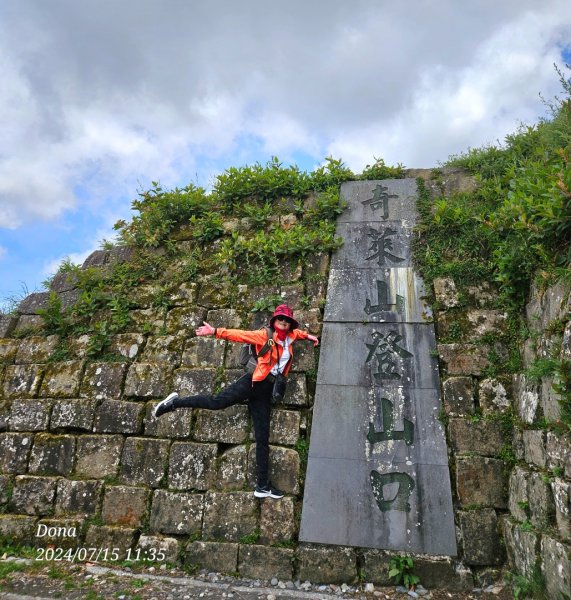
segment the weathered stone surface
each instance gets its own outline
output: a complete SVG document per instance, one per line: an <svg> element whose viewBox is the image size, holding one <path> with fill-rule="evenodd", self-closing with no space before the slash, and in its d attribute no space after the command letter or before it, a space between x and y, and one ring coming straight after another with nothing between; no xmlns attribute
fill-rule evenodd
<svg viewBox="0 0 571 600"><path fill-rule="evenodd" d="M294 352L294 357L289 376L293 373L303 372L315 370L317 363L315 355L316 354L316 350L313 344L309 341L300 341L295 343Z"/></svg>
<svg viewBox="0 0 571 600"><path fill-rule="evenodd" d="M479 505L497 508L507 508L507 485L506 464L501 460L474 456L476 457L457 458L457 470L456 475L458 495L462 506Z"/></svg>
<svg viewBox="0 0 571 600"><path fill-rule="evenodd" d="M237 444L243 443L247 437L248 425L248 410L247 406L235 405L224 409L215 411L203 409L196 410L197 415L194 430L194 438L198 441L215 441L220 443Z"/></svg>
<svg viewBox="0 0 571 600"><path fill-rule="evenodd" d="M294 550L283 548L274 548L265 546L253 545L240 545L239 552L238 571L242 577L254 579L270 579L274 577L283 580L291 580L293 575L293 568Z"/></svg>
<svg viewBox="0 0 571 600"><path fill-rule="evenodd" d="M224 489L242 489L246 482L248 453L245 446L236 446L225 451L218 459L218 466L217 487Z"/></svg>
<svg viewBox="0 0 571 600"><path fill-rule="evenodd" d="M437 302L446 308L452 308L459 305L459 297L454 280L450 278L435 278L433 282L435 297Z"/></svg>
<svg viewBox="0 0 571 600"><path fill-rule="evenodd" d="M101 549L100 560L124 560L127 556L127 550L134 546L137 529L112 526L98 526L92 525L88 528L85 540L85 546L89 548L94 548Z"/></svg>
<svg viewBox="0 0 571 600"><path fill-rule="evenodd" d="M9 365L5 367L3 388L5 397L9 398L28 397L26 398L34 397L37 393L40 382L44 372L44 366L40 365Z"/></svg>
<svg viewBox="0 0 571 600"><path fill-rule="evenodd" d="M0 339L9 336L14 330L18 321L18 317L13 316L9 315L0 314Z"/></svg>
<svg viewBox="0 0 571 600"><path fill-rule="evenodd" d="M212 369L191 369L181 368L174 371L174 377L172 389L177 391L180 396L188 396L200 394L213 394L216 377L216 370Z"/></svg>
<svg viewBox="0 0 571 600"><path fill-rule="evenodd" d="M524 451L525 461L530 464L533 464L539 467L543 468L547 465L546 445L546 435L544 430L523 430L523 437Z"/></svg>
<svg viewBox="0 0 571 600"><path fill-rule="evenodd" d="M239 542L242 537L254 534L258 526L257 509L258 502L251 492L208 492L205 497L204 506L204 513L202 533L204 540L218 540Z"/></svg>
<svg viewBox="0 0 571 600"><path fill-rule="evenodd" d="M145 408L143 404L135 402L131 402L111 400L101 402L96 411L93 428L95 432L131 434L140 433L142 426L142 416Z"/></svg>
<svg viewBox="0 0 571 600"><path fill-rule="evenodd" d="M563 470L564 476L571 480L571 433L564 436L552 432L548 432L546 438L546 453L548 465L550 469L558 468Z"/></svg>
<svg viewBox="0 0 571 600"><path fill-rule="evenodd" d="M353 582L357 575L356 557L352 548L337 546L317 546L305 544L301 544L298 551L299 563L299 578L304 581L308 580L314 583L339 583L344 582L349 583Z"/></svg>
<svg viewBox="0 0 571 600"><path fill-rule="evenodd" d="M300 461L298 453L292 449L274 446L270 446L269 471L269 477L273 485L282 490L287 494L297 494L299 491L299 477ZM248 480L251 486L254 486L256 481L256 471L255 444L253 444L250 450L248 462Z"/></svg>
<svg viewBox="0 0 571 600"><path fill-rule="evenodd" d="M518 415L523 422L529 424L533 423L537 417L537 413L540 401L538 386L530 382L526 376L521 374L513 376L513 395L514 405Z"/></svg>
<svg viewBox="0 0 571 600"><path fill-rule="evenodd" d="M59 341L59 336L55 335L45 337L35 336L22 339L19 346L17 354L14 361L19 364L30 364L45 363L49 358L55 349Z"/></svg>
<svg viewBox="0 0 571 600"><path fill-rule="evenodd" d="M113 336L110 346L110 351L114 353L122 355L129 359L133 359L138 356L143 345L144 345L145 339L142 334L132 333L127 333L125 334L120 334Z"/></svg>
<svg viewBox="0 0 571 600"><path fill-rule="evenodd" d="M9 421L11 431L41 431L47 429L52 401L48 400L31 400L15 399L12 403Z"/></svg>
<svg viewBox="0 0 571 600"><path fill-rule="evenodd" d="M492 304L497 300L498 294L498 290L489 283L484 281L481 285L468 287L468 293L470 300L480 307L484 307Z"/></svg>
<svg viewBox="0 0 571 600"><path fill-rule="evenodd" d="M306 378L305 374L301 373L289 373L286 391L286 393L282 402L277 404L282 405L296 407L304 407L309 405L309 397Z"/></svg>
<svg viewBox="0 0 571 600"><path fill-rule="evenodd" d="M469 310L467 313L467 318L471 327L470 336L472 339L479 338L488 334L501 332L504 330L507 317L507 313L496 310L480 310Z"/></svg>
<svg viewBox="0 0 571 600"><path fill-rule="evenodd" d="M70 475L73 469L76 440L74 436L39 433L35 436L30 458L29 467L29 472L42 475Z"/></svg>
<svg viewBox="0 0 571 600"><path fill-rule="evenodd" d="M156 560L159 564L166 562L174 564L178 562L179 543L176 539L156 536L141 535L138 541L137 548L141 550L141 556L145 556L147 560L151 561ZM135 551L134 556L137 557L137 551Z"/></svg>
<svg viewBox="0 0 571 600"><path fill-rule="evenodd" d="M204 309L197 307L176 307L169 311L166 318L166 326L168 333L175 333L179 331L184 331L187 335L194 331L197 327L201 326L206 317L207 311Z"/></svg>
<svg viewBox="0 0 571 600"><path fill-rule="evenodd" d="M543 377L540 388L540 402L543 414L546 420L550 422L556 422L561 420L561 407L560 402L561 396L555 390L553 386L557 379L553 376Z"/></svg>
<svg viewBox="0 0 571 600"><path fill-rule="evenodd" d="M204 494L197 494L177 493L164 490L156 490L153 496L150 519L150 525L151 531L167 534L184 535L194 535L201 532L204 500Z"/></svg>
<svg viewBox="0 0 571 600"><path fill-rule="evenodd" d="M133 310L129 311L129 318L128 331L133 333L143 331L155 333L158 333L163 331L165 323L165 310L161 308L142 308L144 309Z"/></svg>
<svg viewBox="0 0 571 600"><path fill-rule="evenodd" d="M9 475L0 475L0 505L6 504L8 501L10 499L13 487L13 477Z"/></svg>
<svg viewBox="0 0 571 600"><path fill-rule="evenodd" d="M300 329L303 329L315 335L320 335L322 331L322 321L321 310L317 308L310 308L308 309L300 310L296 311L295 316L300 324ZM312 342L305 342L310 344Z"/></svg>
<svg viewBox="0 0 571 600"><path fill-rule="evenodd" d="M379 586L387 587L395 583L388 575L391 555L386 551L373 549L367 549L363 551L362 570L364 573L365 580ZM416 568L416 560L415 565Z"/></svg>
<svg viewBox="0 0 571 600"><path fill-rule="evenodd" d="M120 480L124 483L130 485L143 484L150 487L157 487L161 482L164 476L168 459L168 453L170 442L167 440L128 437L125 441L121 461Z"/></svg>
<svg viewBox="0 0 571 600"><path fill-rule="evenodd" d="M531 522L537 529L544 529L552 525L555 517L555 508L552 491L548 481L545 482L541 474L535 472L530 475L528 482L528 490L530 517Z"/></svg>
<svg viewBox="0 0 571 600"><path fill-rule="evenodd" d="M198 294L198 287L196 283L184 282L171 292L168 300L174 305L190 305L197 302Z"/></svg>
<svg viewBox="0 0 571 600"><path fill-rule="evenodd" d="M67 361L59 363L52 363L47 366L40 390L39 395L45 397L61 397L72 398L78 396L80 383L83 369L83 361Z"/></svg>
<svg viewBox="0 0 571 600"><path fill-rule="evenodd" d="M474 414L475 410L474 383L472 377L450 377L443 382L443 389L444 407L448 415L469 415Z"/></svg>
<svg viewBox="0 0 571 600"><path fill-rule="evenodd" d="M170 392L169 385L172 370L164 365L156 363L134 363L129 368L125 384L124 395L128 397L149 398L160 398L167 395Z"/></svg>
<svg viewBox="0 0 571 600"><path fill-rule="evenodd" d="M128 365L125 363L92 363L87 366L81 387L80 397L91 398L98 400L107 399L118 399L121 395L121 388Z"/></svg>
<svg viewBox="0 0 571 600"><path fill-rule="evenodd" d="M115 476L119 465L123 444L123 437L118 435L114 436L92 435L94 436L79 436L77 441L76 462L75 473L80 476L98 479Z"/></svg>
<svg viewBox="0 0 571 600"><path fill-rule="evenodd" d="M75 514L82 515L86 517L96 514L100 503L103 487L103 482L95 480L88 480L74 481L62 478L57 481L57 488L55 506L55 514L60 515Z"/></svg>
<svg viewBox="0 0 571 600"><path fill-rule="evenodd" d="M536 533L529 531L525 531L518 525L513 523L508 519L503 519L503 526L504 536L507 554L510 566L519 573L529 578L533 575L537 555L539 548L539 539Z"/></svg>
<svg viewBox="0 0 571 600"><path fill-rule="evenodd" d="M168 479L170 488L185 490L193 489L206 490L214 485L216 478L216 463L217 445L187 442L174 442L171 448Z"/></svg>
<svg viewBox="0 0 571 600"><path fill-rule="evenodd" d="M488 357L490 351L488 346L484 345L464 344L438 344L438 350L441 361L443 362L449 376L458 375L480 375L491 364Z"/></svg>
<svg viewBox="0 0 571 600"><path fill-rule="evenodd" d="M512 406L508 395L510 387L507 382L502 381L495 379L484 379L479 386L479 401L481 409L484 415L496 414L499 412L504 412Z"/></svg>
<svg viewBox="0 0 571 600"><path fill-rule="evenodd" d="M0 472L15 474L21 474L26 472L28 459L32 445L33 437L28 434L0 433Z"/></svg>
<svg viewBox="0 0 571 600"><path fill-rule="evenodd" d="M547 536L543 536L541 541L542 573L545 580L546 590L549 598L558 599L567 599L571 597L571 547L567 544L563 544L556 540Z"/></svg>
<svg viewBox="0 0 571 600"><path fill-rule="evenodd" d="M91 431L95 413L95 401L86 400L63 399L54 401L53 409L51 414L50 427L52 430L65 429L75 429L87 431Z"/></svg>
<svg viewBox="0 0 571 600"><path fill-rule="evenodd" d="M62 272L60 271L54 275L50 283L50 289L56 292L61 292L70 291L75 288L77 282L77 278L73 273L69 272Z"/></svg>
<svg viewBox="0 0 571 600"><path fill-rule="evenodd" d="M95 250L86 258L82 265L82 269L86 269L90 267L100 267L104 265L108 262L109 254L108 250Z"/></svg>
<svg viewBox="0 0 571 600"><path fill-rule="evenodd" d="M0 514L0 538L12 540L17 540L21 543L28 544L33 544L35 541L35 535L37 519L30 516Z"/></svg>
<svg viewBox="0 0 571 600"><path fill-rule="evenodd" d="M530 473L517 465L510 473L509 482L509 509L512 516L519 521L522 522L529 518L528 478Z"/></svg>
<svg viewBox="0 0 571 600"><path fill-rule="evenodd" d="M21 513L31 515L46 515L51 514L55 497L57 480L56 478L39 477L21 475L16 477L12 497L9 505L11 512Z"/></svg>
<svg viewBox="0 0 571 600"><path fill-rule="evenodd" d="M272 413L270 428L270 443L282 445L294 445L299 438L301 417L300 413L296 411L275 409Z"/></svg>
<svg viewBox="0 0 571 600"><path fill-rule="evenodd" d="M13 363L18 351L21 341L14 339L4 339L0 337L0 363L10 364Z"/></svg>
<svg viewBox="0 0 571 600"><path fill-rule="evenodd" d="M293 283L289 285L282 285L281 288L280 295L282 298L283 303L293 307L300 306L305 294L303 283ZM296 318L298 314L301 311L296 311Z"/></svg>
<svg viewBox="0 0 571 600"><path fill-rule="evenodd" d="M187 552L185 562L188 566L196 566L211 571L229 573L236 572L237 568L238 554L238 543L201 542L196 541L191 543L187 546Z"/></svg>
<svg viewBox="0 0 571 600"><path fill-rule="evenodd" d="M181 362L182 366L189 367L219 367L223 362L226 342L223 340L205 337L196 337L191 339L186 343ZM237 344L232 346L240 349ZM232 365L238 367L238 362Z"/></svg>
<svg viewBox="0 0 571 600"><path fill-rule="evenodd" d="M172 365L180 365L183 348L184 337L180 335L168 335L166 336L149 336L141 358L144 362L153 363L166 363Z"/></svg>
<svg viewBox="0 0 571 600"><path fill-rule="evenodd" d="M241 328L241 319L237 311L233 309L221 309L217 310L209 310L206 317L206 321L214 327L222 327L232 329L236 329Z"/></svg>
<svg viewBox="0 0 571 600"><path fill-rule="evenodd" d="M500 453L507 440L504 440L501 425L498 421L479 421L475 422L466 420L461 418L452 418L449 423L449 427L450 439L453 450L457 453L475 453L487 456L496 456Z"/></svg>
<svg viewBox="0 0 571 600"><path fill-rule="evenodd" d="M135 527L141 526L147 513L147 507L151 492L144 488L121 486L114 486L105 488L102 510L102 518L106 524L112 524Z"/></svg>
<svg viewBox="0 0 571 600"><path fill-rule="evenodd" d="M144 420L144 429L145 435L150 436L173 439L180 438L188 438L190 435L193 411L190 409L180 409L163 415L159 418L155 418L153 414L154 408L157 402L147 403Z"/></svg>
<svg viewBox="0 0 571 600"><path fill-rule="evenodd" d="M443 588L452 591L462 591L467 592L472 591L474 584L473 577L470 570L460 565L455 566L450 559L435 559L415 558L414 563L414 573L418 575L423 585L429 588Z"/></svg>
<svg viewBox="0 0 571 600"><path fill-rule="evenodd" d="M551 482L551 486L554 498L556 521L559 534L563 540L571 541L571 484L560 478L556 478Z"/></svg>
<svg viewBox="0 0 571 600"><path fill-rule="evenodd" d="M39 315L30 315L24 314L19 317L15 326L12 333L15 334L24 334L39 333L43 330L44 326L44 319Z"/></svg>
<svg viewBox="0 0 571 600"><path fill-rule="evenodd" d="M34 315L38 313L38 310L47 308L50 294L49 292L35 292L30 294L20 302L17 309L20 314L27 315Z"/></svg>
<svg viewBox="0 0 571 600"><path fill-rule="evenodd" d="M479 509L481 510L463 511L458 512L460 528L462 534L464 553L464 562L468 565L474 566L497 565L501 564L504 558L498 534L498 524L495 511L491 509Z"/></svg>
<svg viewBox="0 0 571 600"><path fill-rule="evenodd" d="M83 359L87 357L91 338L88 334L83 334L75 338L68 338L68 345L70 354L78 359Z"/></svg>
<svg viewBox="0 0 571 600"><path fill-rule="evenodd" d="M294 503L292 497L283 497L282 499L270 502L261 502L260 530L260 543L267 544L271 544L289 541L294 539L295 529Z"/></svg>

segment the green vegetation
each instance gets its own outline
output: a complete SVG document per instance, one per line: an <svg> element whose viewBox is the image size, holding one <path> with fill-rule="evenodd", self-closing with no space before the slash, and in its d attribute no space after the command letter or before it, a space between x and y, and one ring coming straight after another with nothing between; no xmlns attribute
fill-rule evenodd
<svg viewBox="0 0 571 600"><path fill-rule="evenodd" d="M559 280L571 283L571 170L569 162L571 155L571 81L556 67L565 96L546 103L552 115L533 126L521 126L517 132L507 136L503 145L474 149L450 159L446 166L463 167L473 174L478 184L475 192L461 192L434 198L429 188L443 189L443 171L434 171L431 183L418 179L421 220L414 243L414 256L417 267L428 282L438 277L451 277L456 283L461 301L465 304L469 287L488 283L496 291L494 307L508 313L506 330L480 342L490 346L490 366L483 374L488 377L522 370L519 354L520 343L529 335L523 324L524 307L533 284L541 290ZM554 373L563 411L562 421L571 428L571 365L566 361L551 359L533 366L532 376ZM457 341L463 333L457 326L448 332L449 341ZM560 333L562 323L554 323L552 329Z"/></svg>
<svg viewBox="0 0 571 600"><path fill-rule="evenodd" d="M389 567L389 578L394 579L395 585L402 585L409 589L413 589L420 581L419 577L413 573L414 565L413 559L407 555L395 555L390 558Z"/></svg>
<svg viewBox="0 0 571 600"><path fill-rule="evenodd" d="M66 306L59 295L52 291L46 308L39 312L44 320L46 333L60 335L60 341L52 360L69 360L75 355L72 340L87 334L86 349L87 357L102 360L118 360L110 347L115 335L129 330L135 309L154 310L154 316L141 318L150 333L151 329L164 334L165 330L149 324L153 318L159 322L173 302L173 297L182 284L204 283L218 290L232 306L236 306L238 285L279 286L292 279L291 275L309 255L332 252L343 242L335 234L335 219L346 207L340 196L339 185L345 181L383 177L404 177L403 166L389 167L380 158L367 167L362 175L356 175L340 160L328 157L322 166L310 173L300 171L297 166L285 166L274 156L268 163L229 169L217 177L211 193L194 185L168 190L155 181L149 190L140 192L132 204L134 215L131 221L120 220L116 224L120 246L114 247L104 240L104 247L110 254L106 263L98 267L81 268L67 261L61 265L58 277L67 279L78 291L76 302ZM239 306L244 311L272 310L282 299L274 294L262 298L252 306ZM127 260L115 259L119 253L127 254Z"/></svg>

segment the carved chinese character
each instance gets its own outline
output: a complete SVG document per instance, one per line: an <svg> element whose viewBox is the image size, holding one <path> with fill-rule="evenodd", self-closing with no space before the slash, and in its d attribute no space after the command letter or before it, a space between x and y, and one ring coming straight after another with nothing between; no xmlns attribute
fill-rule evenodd
<svg viewBox="0 0 571 600"><path fill-rule="evenodd" d="M370 300L367 297L364 309L367 315L376 314L385 311L391 310L391 306L393 306L390 302L389 293L390 295L390 289L387 283L379 280L376 281L377 288L377 305L372 305ZM402 312L404 308L404 298L398 294L396 297L396 308L397 312Z"/></svg>
<svg viewBox="0 0 571 600"><path fill-rule="evenodd" d="M374 358L376 358L379 369L374 375L376 379L398 379L402 376L396 370L396 362L394 358L395 354L403 358L411 358L412 354L397 344L403 338L395 331L391 331L384 336L378 332L372 332L373 344L365 344L369 350L366 363L370 362Z"/></svg>
<svg viewBox="0 0 571 600"><path fill-rule="evenodd" d="M404 429L400 431L394 429L393 403L389 400L385 398L381 398L381 405L383 430L379 431L375 430L374 424L370 421L367 437L368 441L373 444L384 441L393 440L404 440L408 446L413 443L414 425L409 419L403 419L404 425Z"/></svg>
<svg viewBox="0 0 571 600"><path fill-rule="evenodd" d="M373 254L365 259L368 260L377 259L377 263L380 267L385 265L385 260L388 259L393 262L399 263L404 261L404 258L398 257L391 253L393 249L393 242L389 237L396 235L397 231L387 226L385 229L380 228L378 231L372 228L370 228L368 235L372 239L372 243L368 250L373 252Z"/></svg>
<svg viewBox="0 0 571 600"><path fill-rule="evenodd" d="M383 214L382 219L386 221L389 217L388 203L389 199L399 197L396 195L388 193L388 187L378 184L373 191L373 196L369 199L362 202L364 206L370 205L373 210L379 209L382 205L383 210Z"/></svg>
<svg viewBox="0 0 571 600"><path fill-rule="evenodd" d="M381 474L374 470L370 474L371 484L378 507L383 512L394 510L408 512L412 509L408 500L415 486L414 480L407 473L393 473ZM398 489L396 495L391 499L387 499L384 494L384 486L397 483Z"/></svg>

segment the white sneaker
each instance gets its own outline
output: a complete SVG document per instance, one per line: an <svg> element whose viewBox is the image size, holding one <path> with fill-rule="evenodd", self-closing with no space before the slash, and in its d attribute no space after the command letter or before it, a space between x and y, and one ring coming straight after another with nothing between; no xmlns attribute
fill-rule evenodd
<svg viewBox="0 0 571 600"><path fill-rule="evenodd" d="M176 408L174 405L174 400L178 398L178 393L173 392L155 406L153 413L155 418L159 417L163 414L174 411Z"/></svg>

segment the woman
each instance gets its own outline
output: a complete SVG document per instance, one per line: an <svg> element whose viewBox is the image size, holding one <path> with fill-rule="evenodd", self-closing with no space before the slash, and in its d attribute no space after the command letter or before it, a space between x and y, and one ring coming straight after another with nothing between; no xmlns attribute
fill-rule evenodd
<svg viewBox="0 0 571 600"><path fill-rule="evenodd" d="M178 408L205 408L213 410L219 410L247 400L254 427L256 443L256 468L257 480L254 495L259 498L271 497L276 499L283 497L284 493L271 485L268 476L270 415L274 380L278 373L288 374L293 358L292 343L298 339L307 339L313 342L315 347L319 342L317 337L299 329L299 322L294 319L292 309L286 305L279 305L271 317L269 325L272 331L272 338L275 344L263 356L259 356L253 373L247 373L215 396L209 395L198 395L182 398L174 391L155 407L154 416L159 417ZM254 344L257 354L268 341L266 328L254 331L220 328L214 328L205 321L196 331L196 335L201 336L215 335L216 338L237 342Z"/></svg>

